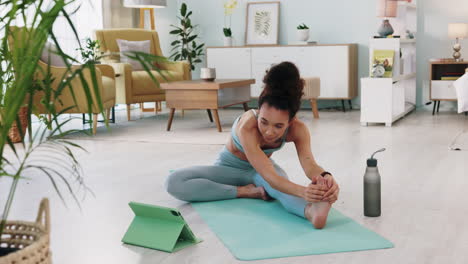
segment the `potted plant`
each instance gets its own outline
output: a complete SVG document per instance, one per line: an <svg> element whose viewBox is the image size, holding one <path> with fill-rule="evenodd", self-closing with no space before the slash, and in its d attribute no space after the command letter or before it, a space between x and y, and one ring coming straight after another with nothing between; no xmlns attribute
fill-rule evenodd
<svg viewBox="0 0 468 264"><path fill-rule="evenodd" d="M304 23L303 23L297 26L297 37L299 41L303 41L304 42L308 40L309 38L309 27Z"/></svg>
<svg viewBox="0 0 468 264"><path fill-rule="evenodd" d="M232 46L232 33L231 28L223 28L224 38L223 37L223 42L224 46Z"/></svg>
<svg viewBox="0 0 468 264"><path fill-rule="evenodd" d="M100 64L100 60L102 56L100 56L100 44L98 40L92 40L91 38L87 37L85 40L86 45L85 47L81 47L76 49L80 52L83 62L88 62L88 61L96 63L96 64Z"/></svg>
<svg viewBox="0 0 468 264"><path fill-rule="evenodd" d="M192 15L192 11L187 12L187 5L183 2L180 9L180 26L170 25L176 29L173 30L169 33L178 37L179 38L171 43L172 48L171 52L173 52L169 58L175 61L188 61L191 67L191 71L195 69L195 64L202 62L201 58L204 54L203 51L204 43L200 44L195 43L198 36L193 32L197 25L193 25L190 16Z"/></svg>
<svg viewBox="0 0 468 264"><path fill-rule="evenodd" d="M0 9L6 11L0 13L0 178L3 184L11 184L8 191L2 190L2 198L0 202L0 263L50 263L49 240L48 207L47 199L42 201L36 222L13 221L8 219L10 211L14 206L14 197L21 193L17 182L26 177L47 177L60 199L65 203L70 196L79 206L79 190L88 191L84 183L80 164L76 157L76 152L84 150L80 145L65 138L69 134L82 131L72 129L68 131L65 126L71 119L57 117L68 109L60 112L56 111L55 105L61 103L60 96L64 91L77 92L77 88L71 85L78 80L82 82L79 89L83 89L88 106L95 104L103 115L103 107L97 82L97 66L92 60L80 65L79 62L63 52L52 29L59 15L65 17L71 32L75 32L74 39L81 45L66 7L75 4L75 0L34 1L28 0L1 0ZM66 73L59 77L52 77L50 63L45 69L39 65L42 52L48 39L52 39L57 47L56 54L61 57L66 64ZM157 56L136 52L131 54L133 58L139 60L150 75L156 81L150 70L159 70L154 62L163 61ZM35 112L34 97L40 97L42 105L50 115L51 119L39 117L35 124L34 134L31 126L32 120L31 115ZM16 124L19 129L22 140L21 144L14 144L8 135L10 130ZM21 108L26 106L28 130L22 128L18 114ZM92 77L90 83L85 83L84 73L89 73ZM21 28L11 25L24 24L29 26ZM38 202L33 201L32 206L36 207Z"/></svg>
<svg viewBox="0 0 468 264"><path fill-rule="evenodd" d="M231 21L231 17L233 12L237 5L237 1L235 0L230 0L224 4L224 15L225 13L224 23L225 25L223 29L224 36L223 43L224 41L224 46L232 46L232 38Z"/></svg>

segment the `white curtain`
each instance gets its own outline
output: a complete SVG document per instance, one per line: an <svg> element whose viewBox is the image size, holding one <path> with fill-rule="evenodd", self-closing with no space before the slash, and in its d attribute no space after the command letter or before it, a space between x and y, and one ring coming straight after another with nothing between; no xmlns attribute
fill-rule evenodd
<svg viewBox="0 0 468 264"><path fill-rule="evenodd" d="M70 19L75 27L82 45L87 37L94 38L93 30L98 29L103 29L102 1L111 1L109 0L76 0L67 5L66 10L70 17ZM79 46L72 29L64 16L59 16L53 26L53 31L55 34L62 49L70 56L80 59L79 54L76 50ZM28 12L27 21L23 21L22 17L18 19L14 25L21 26L31 26L33 16L36 12L37 6L33 6ZM47 9L51 7L54 1L55 0L44 0L43 9ZM9 10L7 8L3 11Z"/></svg>
<svg viewBox="0 0 468 264"><path fill-rule="evenodd" d="M87 37L94 39L94 30L103 28L102 4L102 0L80 0L71 3L66 9L77 32L82 45L85 45L84 41ZM79 56L79 54L76 50L79 46L73 31L65 17L61 16L57 20L54 25L53 30L57 37L62 48L65 52L73 57ZM52 0L46 0L51 2Z"/></svg>
<svg viewBox="0 0 468 264"><path fill-rule="evenodd" d="M103 0L102 6L103 14L104 28L134 28L138 25L137 14L139 10L136 8L129 8L123 7L121 0Z"/></svg>

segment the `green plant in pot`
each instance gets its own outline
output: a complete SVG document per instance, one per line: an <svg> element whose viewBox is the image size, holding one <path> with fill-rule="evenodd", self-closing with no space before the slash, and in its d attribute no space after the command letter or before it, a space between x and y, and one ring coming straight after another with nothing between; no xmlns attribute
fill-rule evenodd
<svg viewBox="0 0 468 264"><path fill-rule="evenodd" d="M171 52L173 52L169 58L175 61L184 61L184 60L189 62L192 70L195 70L195 65L202 62L201 58L204 56L203 49L205 43L198 44L196 41L199 35L194 34L194 30L197 26L192 24L190 17L193 12L187 10L187 5L183 2L180 9L180 17L178 17L180 21L180 26L170 25L176 29L170 31L170 34L177 36L177 40L173 41L171 44L172 48Z"/></svg>
<svg viewBox="0 0 468 264"><path fill-rule="evenodd" d="M47 2L34 0L1 0L0 5L0 70L0 183L4 186L10 186L8 190L1 190L0 195L0 263L50 263L49 242L48 201L43 199L36 222L13 221L8 219L10 212L14 207L14 198L19 196L26 200L25 193L21 191L19 184L21 180L27 179L33 183L35 179L43 177L50 182L50 186L64 203L71 198L79 207L82 195L89 192L83 180L83 172L76 154L84 149L77 143L66 138L70 134L84 131L65 128L72 118L58 117L77 104L74 96L75 105L63 106L62 96L67 92L73 95L80 92L85 93L90 118L93 104L103 113L103 105L96 77L106 65L96 65L92 59L83 64L64 53L52 29L59 16L64 16L78 45L79 39L67 7L79 1L71 0L52 0ZM55 53L66 65L60 75L54 75L54 67L50 67L50 54L47 63L41 62L41 56L48 39L52 40L56 46ZM158 82L150 70L160 71L155 62L166 62L164 58L139 52L131 52L128 56L139 61L155 82ZM14 144L8 133L15 124L19 131L23 143ZM22 128L19 113L25 109L26 115L27 129ZM50 118L41 117L34 121L35 129L32 128L32 114L48 114ZM24 23L29 28L13 26ZM36 207L39 202L33 200L31 206ZM39 113L38 109L46 109Z"/></svg>
<svg viewBox="0 0 468 264"><path fill-rule="evenodd" d="M304 23L303 23L297 26L297 37L299 41L304 42L308 40L309 38L309 27Z"/></svg>
<svg viewBox="0 0 468 264"><path fill-rule="evenodd" d="M100 59L103 57L100 54L100 44L98 40L93 40L89 37L85 39L86 46L85 44L85 47L76 48L80 53L83 61L86 62L91 61L89 62L100 63Z"/></svg>

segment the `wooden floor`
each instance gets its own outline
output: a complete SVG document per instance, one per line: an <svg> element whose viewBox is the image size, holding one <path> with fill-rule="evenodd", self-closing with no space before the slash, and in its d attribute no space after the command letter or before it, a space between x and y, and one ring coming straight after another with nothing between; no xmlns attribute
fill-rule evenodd
<svg viewBox="0 0 468 264"><path fill-rule="evenodd" d="M100 126L96 137L75 136L71 138L90 152L77 155L85 170L85 182L95 195L88 193L81 203L82 211L67 197L68 209L63 205L46 178L31 177L20 184L11 214L11 219L33 220L41 197L47 196L51 199L52 223L51 243L54 263L80 264L109 263L239 263L190 206L169 196L165 191L163 184L169 170L187 166L211 164L227 138L234 118L244 111L240 109L220 110L223 133L217 132L215 124L210 123L205 111L185 111L184 118L177 112L171 132L166 132L167 112L156 116L144 113L144 118L126 122L125 111L117 113L117 121L110 132ZM320 165L335 175L341 187L340 198L333 207L396 244L394 249L353 252L256 261L248 263L343 263L351 264L372 263L468 263L468 135L462 134L455 143L463 151L450 151L448 147L457 134L468 127L468 117L451 112L442 112L434 117L428 109L417 111L397 122L391 128L380 125L360 127L359 110L345 113L320 111L320 120L312 119L312 111L301 111L298 116L307 123L311 131L313 152ZM129 200L179 208L196 235L204 239L202 243L173 254L121 244L121 239L134 215L127 205ZM362 183L366 160L372 152L383 147L388 149L377 156L382 180L382 216L378 218L363 217ZM288 144L272 157L283 167L293 181L307 185L307 180L301 170L293 144ZM4 201L9 182L3 178L0 182L0 201ZM80 123L74 123L80 129Z"/></svg>

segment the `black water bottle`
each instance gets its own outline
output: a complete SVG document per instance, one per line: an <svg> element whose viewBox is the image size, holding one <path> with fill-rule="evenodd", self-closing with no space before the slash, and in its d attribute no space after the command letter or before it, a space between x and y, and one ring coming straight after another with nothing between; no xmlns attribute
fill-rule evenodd
<svg viewBox="0 0 468 264"><path fill-rule="evenodd" d="M364 215L371 217L377 217L381 215L381 181L380 176L377 165L377 160L373 158L375 154L379 152L385 151L385 147L372 154L371 158L367 160L367 166L364 177Z"/></svg>

